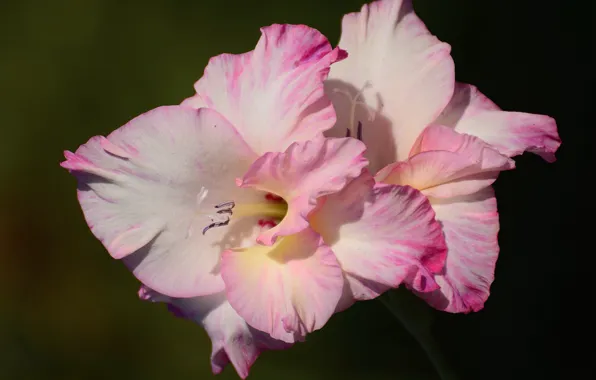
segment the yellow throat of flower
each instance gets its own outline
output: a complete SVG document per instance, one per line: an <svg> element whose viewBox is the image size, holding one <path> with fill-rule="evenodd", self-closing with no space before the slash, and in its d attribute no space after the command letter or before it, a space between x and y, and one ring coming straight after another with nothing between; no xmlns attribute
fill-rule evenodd
<svg viewBox="0 0 596 380"><path fill-rule="evenodd" d="M243 204L237 204L234 210L234 217L259 216L267 217L277 219L283 219L287 213L288 207L287 203L282 201L283 202L267 203Z"/></svg>

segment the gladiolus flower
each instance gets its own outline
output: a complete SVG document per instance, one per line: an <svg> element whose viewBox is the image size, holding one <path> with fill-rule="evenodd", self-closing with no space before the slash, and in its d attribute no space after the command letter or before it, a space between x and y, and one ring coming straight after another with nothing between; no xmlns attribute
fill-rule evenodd
<svg viewBox="0 0 596 380"><path fill-rule="evenodd" d="M499 250L497 238L499 224L496 200L491 186L500 171L514 168L514 162L509 158L527 151L539 154L548 161L554 161L554 154L560 144L555 121L548 116L503 111L472 86L455 82L454 63L450 55L450 46L433 36L414 12L410 0L381 0L362 7L361 12L345 15L339 46L349 52L349 57L333 66L325 88L336 109L337 122L333 129L326 132L326 136L354 136L366 144L370 167L378 182L413 186L428 197L442 226L448 248L446 267L434 278L441 288L431 292L417 293L434 307L451 312L480 311L488 297Z"/></svg>
<svg viewBox="0 0 596 380"><path fill-rule="evenodd" d="M369 299L406 281L421 292L439 288L433 278L444 266L446 244L427 198L410 186L377 184L366 169L365 144L353 138L326 138L322 133L336 124L335 111L322 86L332 64L346 57L342 49L333 49L322 34L305 26L275 25L262 29L262 36L253 52L237 55L223 54L210 60L203 77L195 84L196 94L178 106L160 107L139 116L106 137L93 137L74 153L66 152L62 165L78 178L78 198L91 230L114 258L122 260L143 284L140 295L144 299L167 302L180 315L204 326L213 341L212 368L218 373L229 360L243 378L262 348L282 348L321 328L335 311L344 307L343 298Z"/></svg>

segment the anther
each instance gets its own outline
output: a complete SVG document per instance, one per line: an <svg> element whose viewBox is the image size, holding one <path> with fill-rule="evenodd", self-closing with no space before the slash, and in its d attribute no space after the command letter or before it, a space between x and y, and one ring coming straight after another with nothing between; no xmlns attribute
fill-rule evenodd
<svg viewBox="0 0 596 380"><path fill-rule="evenodd" d="M357 128L357 139L361 141L363 141L362 132L362 124L359 120Z"/></svg>
<svg viewBox="0 0 596 380"><path fill-rule="evenodd" d="M203 235L205 235L205 231L206 232L215 227L227 226L230 222L230 219L225 220L227 221L219 222L214 222L207 226L208 227L203 228Z"/></svg>
<svg viewBox="0 0 596 380"><path fill-rule="evenodd" d="M235 206L235 201L227 201L214 206L217 209L216 214L210 217L212 223L205 227L202 232L204 236L209 229L217 227L224 226L228 225L233 214L233 210L232 210Z"/></svg>
<svg viewBox="0 0 596 380"><path fill-rule="evenodd" d="M230 221L229 217L228 219L222 222L214 222L205 227L202 232L204 236L209 229L217 227L224 226L228 225Z"/></svg>
<svg viewBox="0 0 596 380"><path fill-rule="evenodd" d="M232 209L235 207L235 202L233 201L228 201L219 204L214 207L217 208L222 208L224 207Z"/></svg>
<svg viewBox="0 0 596 380"><path fill-rule="evenodd" d="M350 91L343 89L334 88L333 92L337 93L342 94L347 97L350 102L350 106L348 126L346 134L346 137L352 137L354 131L352 130L356 127L355 133L357 138L362 141L362 124L359 120L357 126L355 121L356 115L356 109L358 105L362 106L368 115L368 120L372 122L376 116L376 112L371 109L366 103L363 99L363 95L364 91L372 86L371 82L367 81L360 90L354 96Z"/></svg>

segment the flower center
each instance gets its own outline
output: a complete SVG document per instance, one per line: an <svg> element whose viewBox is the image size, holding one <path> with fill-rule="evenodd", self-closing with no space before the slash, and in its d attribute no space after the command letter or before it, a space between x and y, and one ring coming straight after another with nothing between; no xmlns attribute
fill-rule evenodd
<svg viewBox="0 0 596 380"><path fill-rule="evenodd" d="M348 127L346 133L346 137L351 137L355 136L358 140L363 141L363 126L361 121L355 122L357 105L363 106L368 116L370 122L374 121L376 114L376 112L370 109L370 108L363 99L363 95L364 91L372 86L368 80L361 89L354 95L349 91L337 88L332 91L334 92L346 96L350 102Z"/></svg>
<svg viewBox="0 0 596 380"><path fill-rule="evenodd" d="M233 200L230 200L216 204L213 208L207 209L201 207L208 195L208 190L203 186L197 196L197 214L208 218L209 222L202 230L203 235L211 229L228 225L233 217L238 218L257 216L262 217L258 223L260 227L271 227L276 225L278 221L284 218L287 212L288 206L286 202L281 197L268 193L263 193L264 197L262 202L250 203L238 203ZM188 235L192 235L192 223Z"/></svg>

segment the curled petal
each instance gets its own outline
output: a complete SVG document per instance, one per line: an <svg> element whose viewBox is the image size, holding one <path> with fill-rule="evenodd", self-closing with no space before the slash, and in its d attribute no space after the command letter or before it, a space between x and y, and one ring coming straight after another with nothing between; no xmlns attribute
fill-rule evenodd
<svg viewBox="0 0 596 380"><path fill-rule="evenodd" d="M309 228L297 234L285 237L272 246L256 246L244 249L228 250L222 255L222 276L225 282L228 300L234 309L253 327L269 334L274 338L291 343L302 338L308 333L321 328L333 314L342 293L343 283L342 271L332 251L323 242L320 236Z"/></svg>
<svg viewBox="0 0 596 380"><path fill-rule="evenodd" d="M517 112L509 112L503 111L473 86L466 84L458 83L452 100L435 122L453 127L459 132L477 136L495 148L504 155L511 157L521 154L525 151L536 153L549 162L555 161L555 153L562 142L559 137L555 120L549 116Z"/></svg>
<svg viewBox="0 0 596 380"><path fill-rule="evenodd" d="M106 137L94 137L77 149L76 153L66 152L66 161L61 164L78 178L78 197L85 217L94 235L99 239L114 258L122 259L140 281L159 292L170 296L185 297L208 294L223 290L224 284L217 272L220 253L224 248L229 230L221 229L204 236L199 231L210 222L202 212L225 199L240 200L254 193L247 191L242 192L235 185L235 178L246 170L255 156L232 126L215 111L206 109L196 110L178 106L158 108L139 116Z"/></svg>
<svg viewBox="0 0 596 380"><path fill-rule="evenodd" d="M476 192L476 181L455 182L459 178L468 176L478 173L478 166L455 153L444 151L432 151L418 154L406 161L392 164L382 169L377 176L378 180L386 183L412 186L412 187L424 192L425 195L439 197L448 197L457 195L457 192ZM496 180L496 174L492 180Z"/></svg>
<svg viewBox="0 0 596 380"><path fill-rule="evenodd" d="M266 349L282 349L290 347L287 343L272 338L268 335L249 326L235 311L226 300L225 293L219 293L207 296L188 298L169 298L143 286L139 292L141 299L156 302L163 302L168 303L168 307L176 316L190 320L204 327L212 341L211 367L214 374L219 374L230 361L239 376L243 379L248 376L250 368L254 363L261 352Z"/></svg>
<svg viewBox="0 0 596 380"><path fill-rule="evenodd" d="M335 122L335 112L330 100L324 94L323 81L327 76L331 64L345 57L345 52L337 48L333 49L326 38L318 31L303 25L279 25L275 24L261 29L262 35L254 51L238 55L222 54L211 59L202 78L195 85L196 95L182 103L191 106L205 106L215 109L227 118L239 131L248 144L259 154L271 151L284 151L292 142L308 140L331 128Z"/></svg>
<svg viewBox="0 0 596 380"><path fill-rule="evenodd" d="M418 136L441 112L448 103L453 93L455 78L453 61L450 55L450 46L434 37L415 14L410 0L381 0L363 6L360 12L346 15L343 20L339 46L349 52L349 58L332 66L326 89L336 109L338 122L328 136L346 136L346 129L354 129L358 123L362 124L362 137L368 148L367 155L373 172L393 162L406 159L412 145Z"/></svg>
<svg viewBox="0 0 596 380"><path fill-rule="evenodd" d="M446 265L444 270L434 278L441 288L429 293L418 294L435 308L454 313L476 311L481 310L489 296L490 286L494 278L494 271L499 251L498 241L499 221L496 201L493 190L489 187L477 193L444 200L433 199L431 202L436 212L437 218L442 224L448 249Z"/></svg>
<svg viewBox="0 0 596 380"><path fill-rule="evenodd" d="M385 183L404 185L409 185L421 191L427 196L443 198L474 193L481 189L491 185L496 179L500 171L514 168L514 161L501 154L483 141L473 136L458 133L448 127L436 125L426 128L413 146L410 159L389 165L377 173L376 179Z"/></svg>
<svg viewBox="0 0 596 380"><path fill-rule="evenodd" d="M431 291L438 287L432 277L443 269L446 252L445 242L438 222L427 198L418 191L410 187L404 186L375 185L371 175L366 173L351 183L341 192L323 198L322 206L313 213L310 219L313 226L331 247L341 265L346 277L354 299L361 300L375 298L389 288L395 288L405 281L420 291Z"/></svg>
<svg viewBox="0 0 596 380"><path fill-rule="evenodd" d="M318 138L311 141L292 144L284 153L267 153L256 160L242 179L238 180L238 185L244 187L252 187L281 196L288 204L288 211L283 220L276 226L264 232L257 239L263 244L270 245L274 243L278 236L289 235L300 231L308 227L307 215L316 207L318 197L339 191L351 180L360 175L367 162L363 155L365 148L363 142L350 138Z"/></svg>

